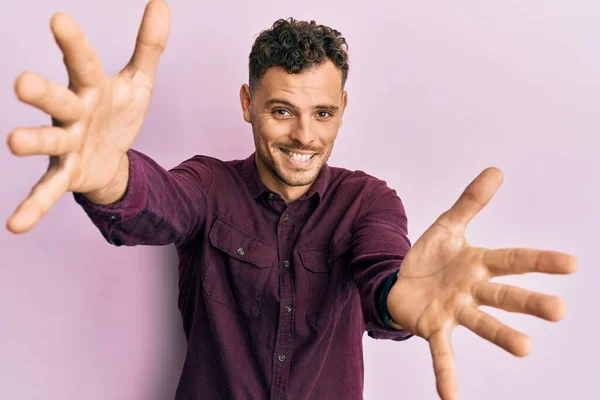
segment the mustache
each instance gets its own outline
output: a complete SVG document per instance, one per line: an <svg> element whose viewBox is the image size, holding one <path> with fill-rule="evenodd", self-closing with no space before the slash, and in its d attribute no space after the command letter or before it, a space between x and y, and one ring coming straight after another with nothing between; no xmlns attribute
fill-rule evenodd
<svg viewBox="0 0 600 400"><path fill-rule="evenodd" d="M323 149L324 148L318 147L308 147L303 145L299 143L290 143L288 144L278 143L274 145L278 148L282 148L290 150L298 150L302 151L320 153Z"/></svg>

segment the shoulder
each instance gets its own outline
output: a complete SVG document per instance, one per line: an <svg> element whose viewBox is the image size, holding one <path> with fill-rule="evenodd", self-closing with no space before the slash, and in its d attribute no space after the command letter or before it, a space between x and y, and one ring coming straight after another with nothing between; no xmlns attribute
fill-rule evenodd
<svg viewBox="0 0 600 400"><path fill-rule="evenodd" d="M374 218L380 219L382 218L402 225L406 225L406 210L402 200L396 190L387 183L389 182L382 178L361 170L350 170L343 168L335 167L331 167L332 185L338 196L349 199L358 209L356 216L357 221L368 221Z"/></svg>
<svg viewBox="0 0 600 400"><path fill-rule="evenodd" d="M227 193L238 192L244 188L251 186L255 179L255 174L253 170L250 156L244 159L236 159L224 160L212 156L201 154L196 154L186 159L171 171L181 171L193 175L196 181L200 181L203 188L212 194L217 187L221 193Z"/></svg>
<svg viewBox="0 0 600 400"><path fill-rule="evenodd" d="M223 160L212 156L201 154L195 154L185 159L172 169L170 170L185 169L189 169L201 172L207 172L212 175L233 174L241 174L243 166L245 160Z"/></svg>
<svg viewBox="0 0 600 400"><path fill-rule="evenodd" d="M388 195L397 196L396 190L390 187L387 181L381 178L368 173L362 170L352 170L340 167L329 167L331 172L331 182L334 187L337 187L341 190L350 192L359 195L364 196L368 202L372 202L383 196Z"/></svg>

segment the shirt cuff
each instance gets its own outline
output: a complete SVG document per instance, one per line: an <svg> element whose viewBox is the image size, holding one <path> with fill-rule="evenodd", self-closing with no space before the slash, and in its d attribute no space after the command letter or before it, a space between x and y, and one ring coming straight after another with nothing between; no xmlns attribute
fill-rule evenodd
<svg viewBox="0 0 600 400"><path fill-rule="evenodd" d="M402 329L399 330L389 326L385 326L379 308L379 296L386 280L389 276L389 273L378 283L375 297L373 300L371 312L374 317L374 324L368 324L366 328L369 336L375 339L385 339L397 341L402 341L408 339L414 335ZM397 274L399 270L395 269L391 274Z"/></svg>
<svg viewBox="0 0 600 400"><path fill-rule="evenodd" d="M108 242L117 246L121 245L120 239L111 237L113 231L120 223L128 220L142 212L146 208L148 193L147 194L148 184L146 176L144 172L144 161L148 157L139 152L131 149L127 153L129 160L129 177L126 192L123 198L117 202L110 204L103 205L94 203L89 200L81 193L73 192L74 200L80 205Z"/></svg>

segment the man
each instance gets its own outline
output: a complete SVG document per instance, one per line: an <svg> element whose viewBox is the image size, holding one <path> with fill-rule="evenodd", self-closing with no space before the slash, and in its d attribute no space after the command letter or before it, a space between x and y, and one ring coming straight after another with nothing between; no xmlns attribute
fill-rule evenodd
<svg viewBox="0 0 600 400"><path fill-rule="evenodd" d="M6 224L10 231L21 234L32 228L64 192L70 191L109 243L116 245L176 245L180 260L180 309L189 346L176 395L177 399L362 399L363 381L362 336L366 330L371 337L399 341L418 335L430 343L438 392L443 399L457 399L450 333L458 323L519 357L531 351L530 339L479 310L481 304L555 321L563 317L566 308L560 298L489 282L495 276L532 272L563 274L576 271L576 259L564 253L526 249L491 250L469 246L463 234L469 221L486 205L502 182L502 172L492 167L481 172L452 207L442 214L412 247L407 237L407 219L400 197L382 181L366 174L326 165L347 104L346 82L348 65L345 40L338 31L312 23L282 19L258 36L249 55L249 83L241 86L240 99L244 119L251 125L257 151L245 160L224 161L197 155L168 171L143 154L131 148L142 125L154 85L157 66L169 34L169 9L162 0L152 0L147 6L132 59L120 73L110 78L102 71L98 57L75 23L65 14L56 14L50 26L63 53L70 80L68 90L29 72L18 77L15 88L18 98L53 116L54 126L16 129L8 138L9 148L17 155L49 154L50 168Z"/></svg>

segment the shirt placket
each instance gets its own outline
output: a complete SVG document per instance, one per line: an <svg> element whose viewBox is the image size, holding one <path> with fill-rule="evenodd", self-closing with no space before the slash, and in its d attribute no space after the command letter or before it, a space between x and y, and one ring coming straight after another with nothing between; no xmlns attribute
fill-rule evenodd
<svg viewBox="0 0 600 400"><path fill-rule="evenodd" d="M273 375L271 393L271 400L282 400L286 398L287 384L289 376L291 357L291 353L293 346L293 311L294 309L292 287L292 272L291 251L293 247L290 238L293 225L293 217L290 206L281 215L277 228L278 248L280 256L279 259L279 265L280 309L278 321L277 335L273 357Z"/></svg>

